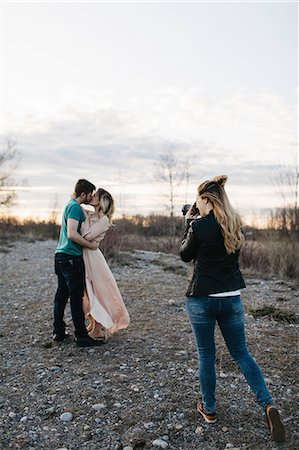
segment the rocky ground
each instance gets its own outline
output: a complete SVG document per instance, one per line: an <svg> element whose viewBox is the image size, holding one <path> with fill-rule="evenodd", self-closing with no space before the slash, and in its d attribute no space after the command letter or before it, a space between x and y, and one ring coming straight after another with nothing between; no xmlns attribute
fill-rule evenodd
<svg viewBox="0 0 299 450"><path fill-rule="evenodd" d="M31 243L17 242L5 253L1 253L1 308L2 326L0 342L2 361L2 381L0 402L1 424L1 449L52 450L94 450L147 449L166 448L170 450L189 449L205 450L232 449L299 449L298 414L298 392L295 382L298 378L296 309L299 295L298 287L278 279L263 280L251 274L246 277L248 287L244 294L248 343L250 350L261 366L273 396L281 412L287 431L287 441L280 445L274 444L269 437L263 416L243 377L229 356L217 330L218 422L214 425L207 425L197 414L195 408L198 398L197 357L190 327L184 309L184 294L187 285L188 267L177 256L148 252L122 253L112 268L131 317L130 327L114 336L105 346L95 349L78 349L73 342L54 346L51 340L52 324L52 303L56 287L56 278L53 272L54 241L40 241ZM72 321L67 307L68 330L73 333Z"/></svg>

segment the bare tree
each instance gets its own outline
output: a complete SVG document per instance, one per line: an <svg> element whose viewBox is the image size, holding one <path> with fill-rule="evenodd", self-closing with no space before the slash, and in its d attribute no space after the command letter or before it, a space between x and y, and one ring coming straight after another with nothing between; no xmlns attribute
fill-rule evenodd
<svg viewBox="0 0 299 450"><path fill-rule="evenodd" d="M7 138L5 145L1 141L0 158L0 207L7 207L11 206L14 202L16 198L16 193L14 187L16 184L12 176L19 164L20 158L20 153L16 146L16 141L12 140L11 138Z"/></svg>
<svg viewBox="0 0 299 450"><path fill-rule="evenodd" d="M50 214L49 217L49 223L55 225L57 225L59 212L59 205L58 196L56 193L53 198L53 201Z"/></svg>
<svg viewBox="0 0 299 450"><path fill-rule="evenodd" d="M283 166L279 167L278 171L273 175L272 180L281 199L282 203L281 207L275 209L274 216L275 220L282 232L286 234L290 231L292 236L298 239L299 227L299 216L298 212L299 194L299 168L298 164L293 166Z"/></svg>
<svg viewBox="0 0 299 450"><path fill-rule="evenodd" d="M176 204L177 189L186 175L186 171L183 166L176 153L173 146L171 146L165 150L160 154L159 161L156 165L155 170L155 179L161 183L162 183L164 196L166 197L166 206L170 213L170 217L174 217L174 213Z"/></svg>
<svg viewBox="0 0 299 450"><path fill-rule="evenodd" d="M187 154L185 159L184 170L184 174L186 185L185 199L185 203L187 203L189 198L189 192L190 174L190 159L189 154Z"/></svg>
<svg viewBox="0 0 299 450"><path fill-rule="evenodd" d="M117 179L118 181L118 192L119 190L118 199L118 209L123 219L126 217L126 194L127 180L123 172L119 170Z"/></svg>

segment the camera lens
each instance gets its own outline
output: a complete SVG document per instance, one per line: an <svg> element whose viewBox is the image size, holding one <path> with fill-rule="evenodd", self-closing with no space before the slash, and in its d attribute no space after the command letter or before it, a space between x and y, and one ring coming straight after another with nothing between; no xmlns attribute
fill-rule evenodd
<svg viewBox="0 0 299 450"><path fill-rule="evenodd" d="M183 205L181 210L184 217L186 215L191 206L190 204L187 204Z"/></svg>

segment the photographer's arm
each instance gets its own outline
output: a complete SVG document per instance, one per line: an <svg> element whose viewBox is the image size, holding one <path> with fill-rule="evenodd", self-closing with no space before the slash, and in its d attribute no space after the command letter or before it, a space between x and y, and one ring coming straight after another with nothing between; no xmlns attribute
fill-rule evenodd
<svg viewBox="0 0 299 450"><path fill-rule="evenodd" d="M69 239L83 247L86 247L92 250L96 250L98 248L98 244L90 242L82 237L77 231L78 225L79 222L75 219L69 218L67 221L67 235Z"/></svg>
<svg viewBox="0 0 299 450"><path fill-rule="evenodd" d="M191 224L187 224L186 228L184 232L182 240L180 249L180 253L181 259L185 262L189 262L195 259L197 253L198 247L198 243L194 231L192 222Z"/></svg>

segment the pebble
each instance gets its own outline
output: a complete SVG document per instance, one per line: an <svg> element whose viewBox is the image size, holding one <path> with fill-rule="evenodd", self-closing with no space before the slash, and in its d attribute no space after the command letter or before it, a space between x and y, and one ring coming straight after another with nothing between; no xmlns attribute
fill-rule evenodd
<svg viewBox="0 0 299 450"><path fill-rule="evenodd" d="M49 369L52 371L57 372L55 371L60 371L61 369L61 367L59 366L53 366Z"/></svg>
<svg viewBox="0 0 299 450"><path fill-rule="evenodd" d="M200 426L196 428L195 433L197 435L199 435L203 433L204 432L204 428L201 426Z"/></svg>
<svg viewBox="0 0 299 450"><path fill-rule="evenodd" d="M88 351L90 354L94 354L95 353L95 349L89 349Z"/></svg>
<svg viewBox="0 0 299 450"><path fill-rule="evenodd" d="M117 402L112 405L118 408L121 408L122 407L121 403Z"/></svg>
<svg viewBox="0 0 299 450"><path fill-rule="evenodd" d="M189 373L193 373L196 371L194 369L190 368L188 368L187 371Z"/></svg>
<svg viewBox="0 0 299 450"><path fill-rule="evenodd" d="M11 411L9 414L9 416L12 420L13 419L16 417L16 413L15 413Z"/></svg>
<svg viewBox="0 0 299 450"><path fill-rule="evenodd" d="M222 427L222 431L225 432L229 431L228 430L228 428L226 427Z"/></svg>
<svg viewBox="0 0 299 450"><path fill-rule="evenodd" d="M220 371L220 375L219 373L220 378L227 378L230 376L222 371Z"/></svg>
<svg viewBox="0 0 299 450"><path fill-rule="evenodd" d="M162 438L164 441L168 441L169 440L169 436L167 435L163 435Z"/></svg>
<svg viewBox="0 0 299 450"><path fill-rule="evenodd" d="M69 422L73 420L73 414L69 412L64 412L66 413L62 413L60 417L60 420L64 422Z"/></svg>
<svg viewBox="0 0 299 450"><path fill-rule="evenodd" d="M53 414L54 413L56 408L54 407L56 406L54 406L49 408L45 411L49 414Z"/></svg>
<svg viewBox="0 0 299 450"><path fill-rule="evenodd" d="M129 446L125 446L124 448L123 446L123 450L133 450L133 447Z"/></svg>
<svg viewBox="0 0 299 450"><path fill-rule="evenodd" d="M139 389L137 385L132 385L131 387L131 391L132 390L135 392L139 392Z"/></svg>
<svg viewBox="0 0 299 450"><path fill-rule="evenodd" d="M26 422L28 420L28 416L23 416L20 420L20 422Z"/></svg>
<svg viewBox="0 0 299 450"><path fill-rule="evenodd" d="M144 427L147 429L154 427L154 422L146 422L148 423L143 423Z"/></svg>
<svg viewBox="0 0 299 450"><path fill-rule="evenodd" d="M175 430L179 431L183 429L183 425L179 423L177 423L174 428L175 428Z"/></svg>
<svg viewBox="0 0 299 450"><path fill-rule="evenodd" d="M65 447L57 449L58 450L69 450Z"/></svg>
<svg viewBox="0 0 299 450"><path fill-rule="evenodd" d="M168 299L168 304L172 306L176 306L177 304L175 300L170 299L169 301Z"/></svg>
<svg viewBox="0 0 299 450"><path fill-rule="evenodd" d="M106 407L105 406L103 403L97 403L99 404L94 404L92 407L93 410L98 411Z"/></svg>
<svg viewBox="0 0 299 450"><path fill-rule="evenodd" d="M158 447L164 449L166 449L168 447L168 443L161 439L157 439L152 442L153 446Z"/></svg>

